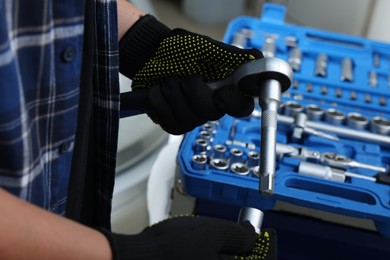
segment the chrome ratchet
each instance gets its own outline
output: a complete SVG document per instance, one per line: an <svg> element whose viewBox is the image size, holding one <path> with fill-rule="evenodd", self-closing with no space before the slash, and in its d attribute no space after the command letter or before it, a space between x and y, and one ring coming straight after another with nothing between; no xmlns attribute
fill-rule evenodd
<svg viewBox="0 0 390 260"><path fill-rule="evenodd" d="M324 164L334 167L343 168L343 169L354 168L358 168L371 170L383 173L386 173L387 171L386 167L377 166L375 165L362 163L349 158L343 155L335 153L330 152L326 152L321 154L321 156L320 161Z"/></svg>

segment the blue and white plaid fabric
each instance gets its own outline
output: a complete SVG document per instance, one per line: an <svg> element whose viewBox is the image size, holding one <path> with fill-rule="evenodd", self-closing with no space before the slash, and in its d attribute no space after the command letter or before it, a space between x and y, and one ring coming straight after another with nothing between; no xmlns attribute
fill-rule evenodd
<svg viewBox="0 0 390 260"><path fill-rule="evenodd" d="M84 0L0 0L0 92L1 96L0 109L0 186L25 200L58 214L64 214L67 199L68 183L73 149L75 138L79 96L81 59L82 55L84 24ZM93 74L95 125L96 132L97 174L98 178L97 193L100 197L99 208L102 223L109 223L109 216L115 169L115 162L119 114L119 94L116 2L107 0L95 0L95 37Z"/></svg>

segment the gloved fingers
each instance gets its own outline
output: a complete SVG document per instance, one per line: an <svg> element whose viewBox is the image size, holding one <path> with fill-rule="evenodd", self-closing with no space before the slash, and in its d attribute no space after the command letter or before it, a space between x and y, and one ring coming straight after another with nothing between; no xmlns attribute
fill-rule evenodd
<svg viewBox="0 0 390 260"><path fill-rule="evenodd" d="M236 54L237 55L245 54L250 55L255 59L265 58L264 57L263 53L259 50L254 48L250 49L244 49L236 47L236 46L224 43L225 42L218 41L208 36L195 33L186 30L181 28L177 28L172 30L166 35L184 35L182 36L190 35L194 36L198 38L201 38L215 46L210 47L213 48L217 47L220 48L224 50L223 52L216 52L219 56L221 58L225 59L226 55L225 51ZM239 61L239 57L237 60ZM231 59L230 56L229 59Z"/></svg>
<svg viewBox="0 0 390 260"><path fill-rule="evenodd" d="M169 78L160 83L160 89L162 94L169 105L170 105L172 113L176 120L182 124L185 129L192 128L205 122L206 119L203 119L199 117L191 103L188 100L187 94L183 93L183 89L188 88L193 86L187 86L187 82L184 81L178 78Z"/></svg>
<svg viewBox="0 0 390 260"><path fill-rule="evenodd" d="M191 106L182 90L182 86L183 82L177 78L169 78L160 84L152 87L149 92L149 98L150 104L153 110L149 115L155 123L159 124L166 132L176 135L179 135L190 131L196 127L203 124L209 120L200 118Z"/></svg>
<svg viewBox="0 0 390 260"><path fill-rule="evenodd" d="M266 229L263 229L257 237L255 245L253 249L249 253L243 254L228 255L223 255L222 259L230 260L234 259L247 260L277 260L277 235L275 230L270 228Z"/></svg>
<svg viewBox="0 0 390 260"><path fill-rule="evenodd" d="M218 108L226 113L231 116L236 117L245 117L250 115L253 111L255 106L253 97L245 96L241 93L234 87L224 87L214 92L214 101Z"/></svg>
<svg viewBox="0 0 390 260"><path fill-rule="evenodd" d="M186 217L176 217L166 220L147 228L142 232L146 233L161 234L165 232L170 232L174 229L184 235L197 237L199 239L199 243L203 243L208 245L208 247L214 249L216 253L230 255L239 255L249 253L254 248L257 236L252 225L248 222L240 225L231 221L207 217L184 216Z"/></svg>
<svg viewBox="0 0 390 260"><path fill-rule="evenodd" d="M163 129L169 133L178 135L182 133L186 130L184 126L178 122L174 116L169 103L162 94L159 85L156 85L151 88L149 92L149 97L150 105L152 108L152 112L148 113L148 114L155 123L159 124Z"/></svg>
<svg viewBox="0 0 390 260"><path fill-rule="evenodd" d="M186 79L172 78L168 78L159 84L152 87L149 92L149 99L153 112L149 114L154 121L159 124L166 131L172 134L182 134L191 130L198 126L203 124L211 120L216 120L222 117L226 113L218 107L218 106L214 101L213 93L202 79L200 76L192 76Z"/></svg>
<svg viewBox="0 0 390 260"><path fill-rule="evenodd" d="M157 245L159 250L163 250L163 254L170 257L165 258L161 257L161 259L211 259L216 260L226 256L244 255L248 254L254 248L257 236L252 226L248 223L240 225L230 221L207 217L191 216L182 216L167 219L144 229L137 238L149 241L148 245Z"/></svg>
<svg viewBox="0 0 390 260"><path fill-rule="evenodd" d="M254 248L257 236L255 232L254 227L248 222L244 224L239 224L229 221L221 220L217 220L219 221L213 224L214 228L210 227L210 236L213 240L221 256L225 254L230 255L240 255L248 253Z"/></svg>
<svg viewBox="0 0 390 260"><path fill-rule="evenodd" d="M174 29L165 35L163 40L160 43L155 53L151 58L132 78L134 86L144 87L160 83L165 77L188 77L194 75L201 75L203 79L207 82L215 81L224 79L230 75L240 66L245 63L256 59L263 58L263 54L258 49L241 49L231 45L218 41L206 36L194 33L181 29Z"/></svg>
<svg viewBox="0 0 390 260"><path fill-rule="evenodd" d="M216 106L213 99L213 95L212 91L203 80L201 76L194 75L183 80L185 84L182 84L182 91L187 99L190 105L193 109L197 116L205 120L210 121L217 120L225 114Z"/></svg>

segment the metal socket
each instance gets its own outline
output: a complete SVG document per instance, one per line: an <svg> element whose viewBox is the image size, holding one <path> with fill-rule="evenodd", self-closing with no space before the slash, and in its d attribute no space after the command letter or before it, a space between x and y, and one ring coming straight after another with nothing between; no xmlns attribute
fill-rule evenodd
<svg viewBox="0 0 390 260"><path fill-rule="evenodd" d="M297 114L301 112L303 112L304 108L302 105L297 102L293 101L288 101L284 106L284 115L288 116L293 117Z"/></svg>
<svg viewBox="0 0 390 260"><path fill-rule="evenodd" d="M202 138L198 138L197 140L196 138L194 145L193 150L194 148L194 153L197 154L206 153L208 148L209 143L208 140Z"/></svg>
<svg viewBox="0 0 390 260"><path fill-rule="evenodd" d="M250 171L250 170L245 164L238 162L231 164L230 169L233 173L243 176L245 176L249 175Z"/></svg>
<svg viewBox="0 0 390 260"><path fill-rule="evenodd" d="M194 169L199 170L204 170L206 169L207 161L207 156L204 154L196 154L192 156L191 164Z"/></svg>
<svg viewBox="0 0 390 260"><path fill-rule="evenodd" d="M200 139L201 138L207 140L208 142L212 142L213 138L213 134L212 133L208 131L203 130L199 132Z"/></svg>
<svg viewBox="0 0 390 260"><path fill-rule="evenodd" d="M276 50L276 36L272 35L265 37L265 42L263 46L263 50L262 51L265 58L272 58L275 56Z"/></svg>
<svg viewBox="0 0 390 260"><path fill-rule="evenodd" d="M338 110L333 108L329 108L326 112L325 116L325 120L329 123L336 125L341 125L343 124L346 117L345 114Z"/></svg>
<svg viewBox="0 0 390 260"><path fill-rule="evenodd" d="M203 131L206 131L212 134L213 135L215 135L217 131L216 129L216 125L211 123L206 123L202 125L202 126Z"/></svg>
<svg viewBox="0 0 390 260"><path fill-rule="evenodd" d="M316 61L316 66L314 74L316 76L322 77L326 77L327 75L328 57L326 54L322 53L318 55Z"/></svg>
<svg viewBox="0 0 390 260"><path fill-rule="evenodd" d="M347 125L352 128L359 130L366 130L369 124L369 120L365 117L359 113L353 112L352 112L347 115Z"/></svg>
<svg viewBox="0 0 390 260"><path fill-rule="evenodd" d="M236 148L231 148L229 151L229 160L230 164L232 164L238 162L243 162L243 157L244 153L243 150Z"/></svg>
<svg viewBox="0 0 390 260"><path fill-rule="evenodd" d="M315 121L321 121L323 118L325 113L323 109L318 106L314 104L308 104L305 109L308 120Z"/></svg>
<svg viewBox="0 0 390 260"><path fill-rule="evenodd" d="M226 155L227 147L225 145L217 144L213 146L212 151L212 156L213 158L226 159Z"/></svg>
<svg viewBox="0 0 390 260"><path fill-rule="evenodd" d="M254 228L256 233L260 235L263 220L264 216L264 213L261 211L257 209L249 207L242 207L239 213L238 223L244 223L245 221L249 221Z"/></svg>
<svg viewBox="0 0 390 260"><path fill-rule="evenodd" d="M370 121L370 128L373 133L375 133L383 135L389 135L390 133L390 120L386 118L379 116L375 116L377 117L373 117Z"/></svg>
<svg viewBox="0 0 390 260"><path fill-rule="evenodd" d="M258 165L259 166L255 166L251 168L252 174L257 177L259 177L260 173L260 166Z"/></svg>
<svg viewBox="0 0 390 260"><path fill-rule="evenodd" d="M212 160L211 158L210 164L209 162L211 168L214 169L223 171L227 171L229 167L229 165L227 161L225 159L213 158Z"/></svg>
<svg viewBox="0 0 390 260"><path fill-rule="evenodd" d="M369 85L374 88L376 88L378 83L377 74L375 71L370 71L369 74Z"/></svg>
<svg viewBox="0 0 390 260"><path fill-rule="evenodd" d="M259 153L256 151L255 151L252 150L247 153L247 163L246 161L247 166L251 168L259 165L260 161L260 153Z"/></svg>
<svg viewBox="0 0 390 260"><path fill-rule="evenodd" d="M288 61L291 66L294 72L295 71L300 71L301 67L302 59L302 52L300 48L295 47L290 50Z"/></svg>
<svg viewBox="0 0 390 260"><path fill-rule="evenodd" d="M234 35L233 40L231 44L232 45L242 49L246 48L248 39L249 38L252 36L252 31L251 31L247 29L242 29L242 30L238 32Z"/></svg>
<svg viewBox="0 0 390 260"><path fill-rule="evenodd" d="M352 59L348 58L344 58L342 61L341 67L341 71L340 80L343 81L352 82L354 78L353 75L353 64Z"/></svg>

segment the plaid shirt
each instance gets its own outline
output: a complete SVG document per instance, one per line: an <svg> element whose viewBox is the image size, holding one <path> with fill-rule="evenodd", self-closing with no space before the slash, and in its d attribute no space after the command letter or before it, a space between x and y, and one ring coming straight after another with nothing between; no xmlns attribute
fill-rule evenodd
<svg viewBox="0 0 390 260"><path fill-rule="evenodd" d="M0 186L23 199L55 213L65 214L70 170L76 130L84 27L84 0L0 0L0 89L1 93L0 112ZM95 150L98 166L96 192L99 196L99 210L104 224L109 223L109 218L115 170L115 162L119 115L119 94L116 3L114 0L94 0L95 15L93 85L96 139Z"/></svg>

